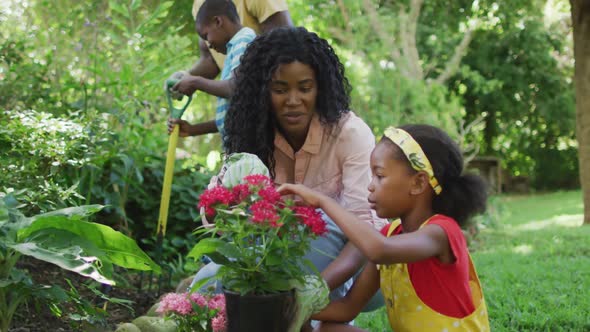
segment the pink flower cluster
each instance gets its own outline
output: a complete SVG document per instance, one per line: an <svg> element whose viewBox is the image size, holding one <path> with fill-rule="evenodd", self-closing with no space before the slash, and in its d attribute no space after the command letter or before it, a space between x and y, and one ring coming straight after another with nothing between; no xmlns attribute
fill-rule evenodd
<svg viewBox="0 0 590 332"><path fill-rule="evenodd" d="M248 292L261 293L284 290L285 285L277 281L294 279L302 280L307 272L300 267L305 255L309 252L312 240L327 232L327 227L320 213L313 208L298 206L290 199L284 199L274 186L273 181L267 176L257 174L243 177L241 183L228 188L210 188L202 194L199 207L217 214L213 223L214 227L202 229L205 236L214 236L225 243L215 247L208 245L208 242L200 241L192 251L204 254L213 253L230 260L220 277L221 281L224 285L242 285L244 280L248 280ZM234 255L238 251L240 255Z"/></svg>
<svg viewBox="0 0 590 332"><path fill-rule="evenodd" d="M228 205L232 202L234 198L234 194L226 188L222 186L217 186L210 189L204 191L200 198L198 205L198 209L204 207L206 215L211 216L215 214L215 211L212 206L215 204L223 204Z"/></svg>
<svg viewBox="0 0 590 332"><path fill-rule="evenodd" d="M233 200L233 202L240 202L246 200L249 196L251 194L249 186L246 184L238 184L232 188Z"/></svg>
<svg viewBox="0 0 590 332"><path fill-rule="evenodd" d="M264 187L273 185L272 184L272 180L268 177L264 175L260 174L251 174L253 175L248 175L243 178L244 181L248 184L254 186L260 186Z"/></svg>
<svg viewBox="0 0 590 332"><path fill-rule="evenodd" d="M183 315L189 315L192 311L192 306L191 301L189 297L186 293L167 293L164 297L160 303L160 305L155 312L167 314L166 313L174 312Z"/></svg>
<svg viewBox="0 0 590 332"><path fill-rule="evenodd" d="M275 206L271 202L267 201L258 201L254 203L250 208L252 215L252 222L261 224L265 222L274 227L279 227L283 224L276 223L279 221L280 217L276 211Z"/></svg>
<svg viewBox="0 0 590 332"><path fill-rule="evenodd" d="M294 209L295 213L300 217L302 222L310 228L313 233L320 236L325 234L327 231L325 222L322 218L320 213L315 209L311 207L305 206L295 206Z"/></svg>
<svg viewBox="0 0 590 332"><path fill-rule="evenodd" d="M206 317L199 317L202 319L210 320L211 327L214 332L226 332L226 326L225 298L223 294L218 294L212 297L208 298L198 293L167 293L162 299L156 312L166 315L172 315L189 316L198 314L193 309L193 305L195 304L201 308L207 308L207 310L203 311L206 315ZM209 313L211 309L215 310L215 316L209 318L207 313Z"/></svg>
<svg viewBox="0 0 590 332"><path fill-rule="evenodd" d="M263 200L273 204L280 202L282 198L280 193L272 186L266 186L268 187L264 187L258 191L258 194Z"/></svg>
<svg viewBox="0 0 590 332"><path fill-rule="evenodd" d="M198 205L199 208L205 208L206 216L211 216L215 214L215 207L220 204L231 206L240 204L246 202L249 206L247 207L252 216L251 221L256 224L268 225L275 228L283 227L284 223L280 222L281 218L281 212L285 207L285 203L282 199L281 195L275 188L271 179L264 175L258 174L254 174L244 177L244 183L234 186L231 190L221 186L217 186L206 190L201 196ZM306 207L293 207L291 208L304 224L316 235L323 235L326 231L326 226L320 214L312 208ZM253 197L252 201L248 200Z"/></svg>

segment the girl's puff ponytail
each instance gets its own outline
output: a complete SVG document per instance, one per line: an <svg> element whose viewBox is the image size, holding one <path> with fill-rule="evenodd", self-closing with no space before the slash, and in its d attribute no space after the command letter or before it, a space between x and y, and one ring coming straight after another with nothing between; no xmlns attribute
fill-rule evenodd
<svg viewBox="0 0 590 332"><path fill-rule="evenodd" d="M418 143L426 155L432 166L435 176L442 188L442 193L433 197L433 212L446 215L455 219L460 225L464 225L473 215L485 212L487 200L487 185L481 177L473 174L463 174L463 157L459 147L443 130L427 125L406 125L399 127L411 135Z"/></svg>

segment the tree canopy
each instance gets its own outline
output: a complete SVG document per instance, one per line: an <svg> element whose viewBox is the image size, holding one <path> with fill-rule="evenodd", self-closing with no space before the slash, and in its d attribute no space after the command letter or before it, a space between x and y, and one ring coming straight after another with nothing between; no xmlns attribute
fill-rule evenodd
<svg viewBox="0 0 590 332"><path fill-rule="evenodd" d="M165 133L166 106L162 88L163 81L174 71L189 68L198 57L197 37L190 12L193 0L171 1L141 0L97 2L81 2L61 0L4 1L0 8L0 80L1 130L0 192L37 188L21 192L28 207L43 211L76 203L108 203L125 224L132 224L147 208L156 205L150 197L157 198L167 137ZM388 125L419 122L440 126L461 142L467 155L494 156L500 158L509 176L529 178L534 189L571 188L579 185L574 111L573 66L569 4L564 0L473 1L463 0L450 3L418 0L391 1L387 0L291 0L288 4L294 22L316 32L331 42L344 64L353 88L352 103L354 109L371 127L378 137ZM177 170L187 176L186 180L215 168L221 148L218 136L183 140L183 148L191 155ZM192 121L211 119L214 113L214 98L198 92L185 117ZM182 210L184 217L190 218L189 208ZM185 192L187 199L198 192Z"/></svg>

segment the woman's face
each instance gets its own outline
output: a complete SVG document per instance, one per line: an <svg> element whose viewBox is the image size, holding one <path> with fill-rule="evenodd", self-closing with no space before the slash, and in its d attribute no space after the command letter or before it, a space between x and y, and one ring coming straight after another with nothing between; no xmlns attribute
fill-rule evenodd
<svg viewBox="0 0 590 332"><path fill-rule="evenodd" d="M282 64L274 71L270 84L270 90L272 109L280 128L286 135L295 136L306 136L313 115L315 111L315 106L318 88L314 70L308 65L297 61L287 64Z"/></svg>

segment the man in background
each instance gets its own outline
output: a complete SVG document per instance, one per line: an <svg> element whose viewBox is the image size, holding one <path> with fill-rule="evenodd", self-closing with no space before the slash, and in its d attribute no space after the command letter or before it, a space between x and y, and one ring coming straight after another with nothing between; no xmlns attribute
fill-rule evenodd
<svg viewBox="0 0 590 332"><path fill-rule="evenodd" d="M238 15L242 26L253 29L256 34L264 33L277 27L293 25L285 0L232 0ZM180 71L172 74L170 78L182 81L190 76L200 77L211 80L215 78L219 73L223 71L225 59L225 55L215 50L212 44L201 38L199 38L200 57L194 65L187 71ZM218 129L214 122L210 122L197 124L189 124L187 121L178 119L169 119L168 123L169 131L177 124L180 126L180 136L182 137L206 134L217 132ZM195 0L193 5L192 12L194 18L197 19L197 15L205 0ZM173 94L177 98L181 98L181 95Z"/></svg>
<svg viewBox="0 0 590 332"><path fill-rule="evenodd" d="M287 5L286 0L233 0L237 10L243 26L251 28L258 34L266 32L274 28L282 26L291 26L293 25ZM202 48L202 40L198 43L201 51L201 58L199 62L204 61L209 61L213 60L218 69L215 76L223 69L223 55L206 47ZM193 6L192 12L194 17L205 0L195 0ZM190 70L193 71L198 63ZM205 67L210 64L204 63Z"/></svg>
<svg viewBox="0 0 590 332"><path fill-rule="evenodd" d="M293 25L289 11L285 0L232 0L235 6L243 26L251 28L258 34L264 33L276 27ZM199 39L200 58L197 61L188 71L174 73L172 77L176 79L182 79L182 76L189 74L195 76L201 76L205 78L212 79L216 77L223 69L224 55L209 48L209 46L204 40ZM192 11L194 18L205 0L195 0Z"/></svg>

